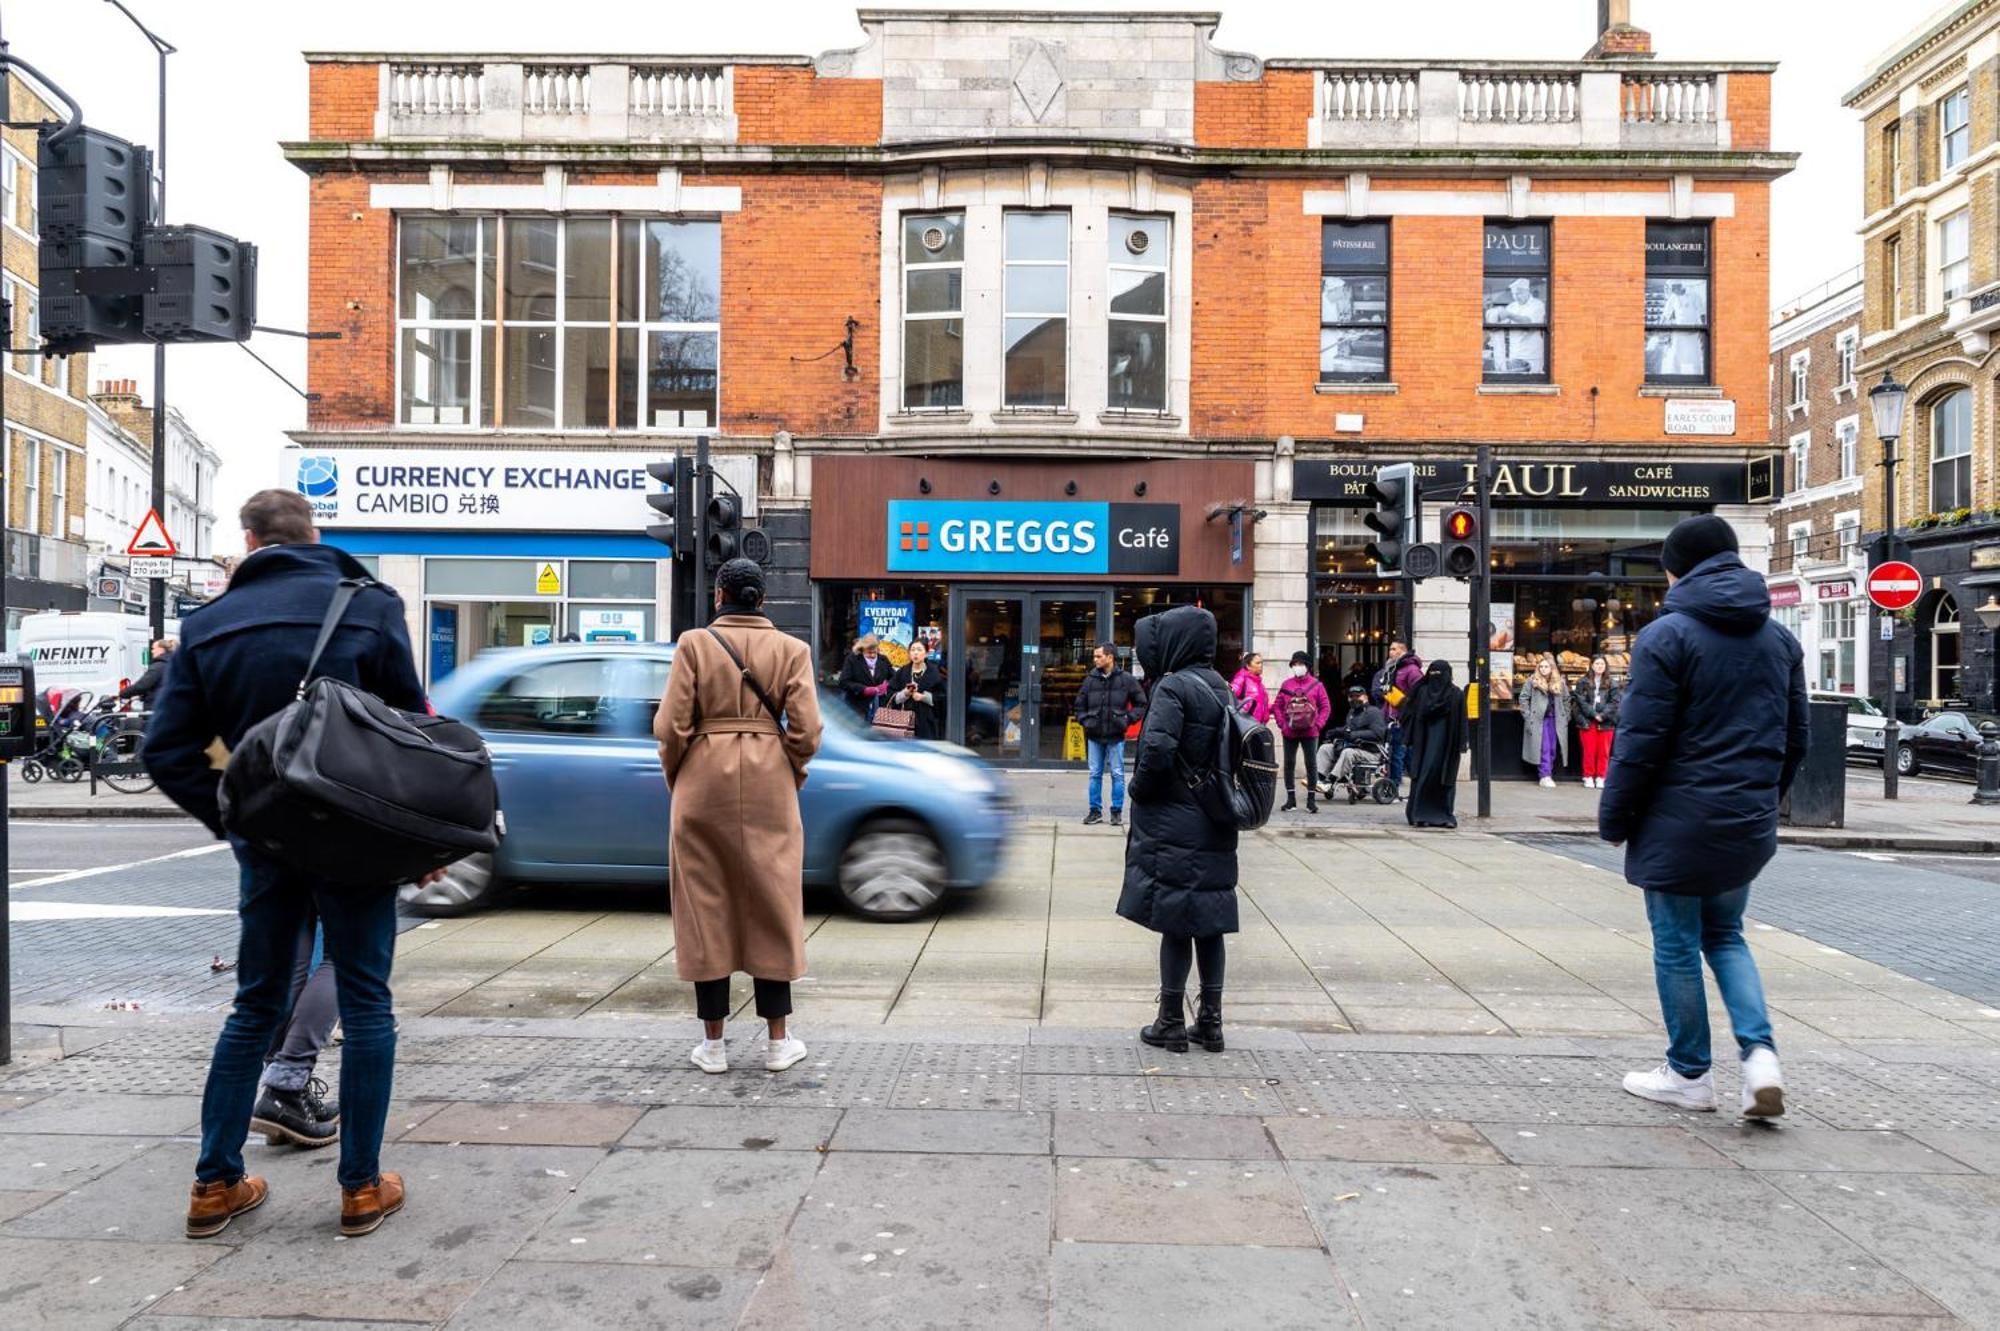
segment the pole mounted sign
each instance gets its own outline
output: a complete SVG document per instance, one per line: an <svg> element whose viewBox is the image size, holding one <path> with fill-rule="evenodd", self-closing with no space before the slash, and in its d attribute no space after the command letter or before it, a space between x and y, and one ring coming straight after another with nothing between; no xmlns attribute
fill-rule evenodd
<svg viewBox="0 0 2000 1331"><path fill-rule="evenodd" d="M179 552L156 509L150 508L128 544L126 554L134 556L171 558Z"/></svg>
<svg viewBox="0 0 2000 1331"><path fill-rule="evenodd" d="M1894 561L1880 564L1870 573L1867 585L1869 599L1878 607L1887 611L1900 611L1913 605L1922 594L1923 582L1918 570L1908 563Z"/></svg>

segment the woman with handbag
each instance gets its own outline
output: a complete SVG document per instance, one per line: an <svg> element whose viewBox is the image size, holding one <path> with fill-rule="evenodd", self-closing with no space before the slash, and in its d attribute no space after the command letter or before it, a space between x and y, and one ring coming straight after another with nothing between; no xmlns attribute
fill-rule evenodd
<svg viewBox="0 0 2000 1331"><path fill-rule="evenodd" d="M806 1058L806 1045L787 1030L791 982L805 973L802 884L804 840L797 795L822 733L809 647L773 626L763 613L763 571L749 559L731 559L716 574L715 603L718 616L708 627L682 633L653 727L671 800L669 872L677 974L692 983L706 1036L689 1057L706 1074L728 1071L723 1025L730 1010L730 977L739 971L752 975L756 1011L768 1024L767 1070L781 1072Z"/></svg>
<svg viewBox="0 0 2000 1331"><path fill-rule="evenodd" d="M946 676L944 670L928 661L928 645L919 637L909 645L909 663L897 672L888 701L888 708L878 708L874 724L884 729L884 714L891 711L906 712L910 719L908 727L897 725L906 737L921 740L943 739L946 698Z"/></svg>

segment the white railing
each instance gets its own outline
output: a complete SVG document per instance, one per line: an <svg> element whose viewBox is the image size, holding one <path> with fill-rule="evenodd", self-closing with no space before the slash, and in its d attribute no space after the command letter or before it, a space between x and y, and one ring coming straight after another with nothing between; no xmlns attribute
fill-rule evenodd
<svg viewBox="0 0 2000 1331"><path fill-rule="evenodd" d="M1414 122L1420 115L1418 79L1415 72L1328 70L1320 80L1321 119L1338 122Z"/></svg>
<svg viewBox="0 0 2000 1331"><path fill-rule="evenodd" d="M1472 124L1567 124L1577 121L1579 109L1579 81L1575 74L1480 72L1462 72L1459 77L1461 122Z"/></svg>
<svg viewBox="0 0 2000 1331"><path fill-rule="evenodd" d="M530 114L552 116L587 115L589 111L590 68L584 65L532 65L524 67L522 100L523 110Z"/></svg>
<svg viewBox="0 0 2000 1331"><path fill-rule="evenodd" d="M728 67L719 65L645 65L629 67L629 111L634 116L719 118L733 114Z"/></svg>
<svg viewBox="0 0 2000 1331"><path fill-rule="evenodd" d="M1635 73L1624 75L1621 97L1621 108L1624 121L1629 124L1692 126L1714 125L1719 117L1716 79L1711 75Z"/></svg>
<svg viewBox="0 0 2000 1331"><path fill-rule="evenodd" d="M484 107L483 89L485 66L475 63L425 63L391 65L389 76L388 109L391 116L399 118L479 115Z"/></svg>

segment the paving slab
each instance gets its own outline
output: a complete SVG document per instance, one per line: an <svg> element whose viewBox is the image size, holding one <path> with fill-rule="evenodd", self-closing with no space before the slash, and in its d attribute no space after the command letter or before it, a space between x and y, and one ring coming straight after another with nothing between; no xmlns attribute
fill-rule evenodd
<svg viewBox="0 0 2000 1331"><path fill-rule="evenodd" d="M459 1102L445 1106L396 1138L400 1141L443 1143L593 1146L608 1146L619 1141L636 1123L643 1111L632 1106L579 1103L548 1104Z"/></svg>
<svg viewBox="0 0 2000 1331"><path fill-rule="evenodd" d="M0 1223L24 1214L65 1196L62 1192L0 1189Z"/></svg>
<svg viewBox="0 0 2000 1331"><path fill-rule="evenodd" d="M1691 1128L1692 1135L1748 1170L1807 1172L1874 1171L1914 1174L1962 1174L1976 1171L1952 1154L1899 1132L1869 1130L1839 1131L1807 1126L1769 1125L1740 1121L1735 1124Z"/></svg>
<svg viewBox="0 0 2000 1331"><path fill-rule="evenodd" d="M1268 1159L1233 1160L1057 1158L1057 1241L1102 1242L1251 1244L1268 1247L1309 1247L1318 1245L1297 1190L1283 1166Z"/></svg>
<svg viewBox="0 0 2000 1331"><path fill-rule="evenodd" d="M1294 1164L1290 1167L1343 1281L1357 1296L1358 1307L1371 1326L1447 1331L1466 1328L1659 1328L1660 1320L1628 1279L1598 1254L1588 1230L1573 1223L1518 1170L1457 1164L1395 1165L1322 1162Z"/></svg>
<svg viewBox="0 0 2000 1331"><path fill-rule="evenodd" d="M1415 1122L1375 1119L1339 1120L1323 1116L1295 1115L1262 1120L1278 1151L1289 1161L1342 1161L1367 1163L1452 1164L1502 1164L1505 1159L1486 1137L1464 1122Z"/></svg>
<svg viewBox="0 0 2000 1331"><path fill-rule="evenodd" d="M1051 1327L1079 1331L1149 1331L1178 1326L1217 1328L1252 1325L1270 1331L1305 1331L1362 1326L1348 1293L1324 1253L1316 1249L1265 1249L1201 1245L1153 1245L1133 1243L1059 1243L1052 1252Z"/></svg>
<svg viewBox="0 0 2000 1331"><path fill-rule="evenodd" d="M60 1328L64 1331L91 1331L120 1327L137 1314L159 1305L161 1298L229 1254L227 1248L178 1242L151 1243L0 1238L0 1272L8 1273L0 1290L0 1311L10 1326Z"/></svg>
<svg viewBox="0 0 2000 1331"><path fill-rule="evenodd" d="M1632 1169L1734 1169L1730 1156L1716 1149L1708 1137L1678 1126L1646 1127L1599 1125L1541 1124L1531 1128L1516 1124L1481 1124L1479 1129L1510 1162L1521 1165L1605 1166Z"/></svg>
<svg viewBox="0 0 2000 1331"><path fill-rule="evenodd" d="M999 1155L1049 1155L1051 1147L1051 1126L1049 1113L999 1110L905 1110L857 1108L845 1112L828 1148L833 1151L896 1152Z"/></svg>
<svg viewBox="0 0 2000 1331"><path fill-rule="evenodd" d="M2000 1131L1948 1130L1917 1130L1907 1134L1927 1145L1988 1175L2000 1175Z"/></svg>
<svg viewBox="0 0 2000 1331"><path fill-rule="evenodd" d="M53 1191L67 1191L159 1146L165 1138L136 1138L125 1136L62 1134L25 1134L0 1137L0 1188Z"/></svg>
<svg viewBox="0 0 2000 1331"><path fill-rule="evenodd" d="M124 1135L156 1137L188 1135L198 1128L200 1117L199 1096L92 1093L84 1091L67 1091L29 1099L0 1115L0 1134L30 1133L39 1134Z"/></svg>
<svg viewBox="0 0 2000 1331"><path fill-rule="evenodd" d="M843 1114L840 1109L808 1107L753 1107L726 1105L675 1105L648 1110L621 1140L623 1146L736 1151L817 1151L827 1144Z"/></svg>
<svg viewBox="0 0 2000 1331"><path fill-rule="evenodd" d="M1058 1110L1054 1115L1054 1148L1057 1155L1069 1157L1115 1157L1161 1159L1273 1159L1277 1153L1261 1120L1239 1115L1202 1115Z"/></svg>
<svg viewBox="0 0 2000 1331"><path fill-rule="evenodd" d="M820 1165L817 1154L780 1151L728 1156L714 1151L662 1149L614 1153L575 1185L574 1193L519 1252L521 1257L543 1261L609 1262L759 1269L768 1264Z"/></svg>
<svg viewBox="0 0 2000 1331"><path fill-rule="evenodd" d="M454 1331L595 1331L624 1326L685 1328L689 1331L734 1327L756 1283L755 1273L728 1268L692 1269L572 1262L554 1262L508 1261L446 1325Z"/></svg>
<svg viewBox="0 0 2000 1331"><path fill-rule="evenodd" d="M791 1232L744 1313L742 1327L783 1331L800 1327L899 1326L970 1326L1028 1330L1046 1328L1053 1165L1047 1158L844 1153L829 1156L792 1225Z"/></svg>

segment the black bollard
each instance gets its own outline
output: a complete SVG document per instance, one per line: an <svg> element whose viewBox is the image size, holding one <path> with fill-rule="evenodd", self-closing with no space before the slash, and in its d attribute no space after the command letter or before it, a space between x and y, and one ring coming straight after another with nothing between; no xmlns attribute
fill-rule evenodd
<svg viewBox="0 0 2000 1331"><path fill-rule="evenodd" d="M1978 787L1970 803L1977 805L2000 805L2000 726L1989 720L1979 726L1981 736L1978 761Z"/></svg>

